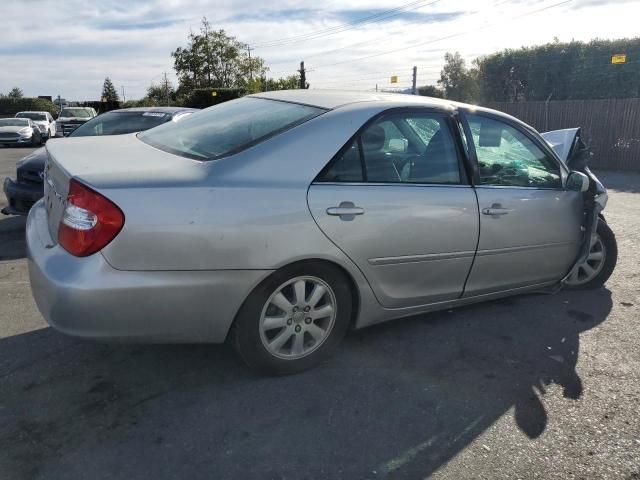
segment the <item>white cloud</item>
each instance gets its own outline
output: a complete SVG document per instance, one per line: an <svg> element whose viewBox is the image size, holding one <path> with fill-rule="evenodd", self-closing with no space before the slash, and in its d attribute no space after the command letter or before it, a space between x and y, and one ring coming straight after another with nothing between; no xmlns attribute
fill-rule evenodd
<svg viewBox="0 0 640 480"><path fill-rule="evenodd" d="M258 3L245 0L194 1L180 0L157 0L126 2L103 1L99 2L34 0L30 2L3 1L3 27L0 33L0 91L7 92L12 86L20 86L27 95L61 95L69 99L94 99L98 97L104 77L109 75L117 86L124 86L128 98L140 98L151 81L159 81L164 70L173 79L171 51L185 43L189 29L197 29L202 16L207 16L214 28L223 28L243 41L254 45L334 27L381 10L388 10L409 0L399 0L395 6L384 0L311 2L288 0ZM545 43L557 37L562 41L629 37L637 34L636 19L640 13L640 1L605 2L598 0L577 0L528 16L520 16L563 0L511 1L489 0L441 0L413 12L440 15L436 17L400 15L385 22L373 23L310 41L292 43L274 48L257 49L255 53L265 58L275 77L294 72L300 60L305 60L312 87L369 89L378 84L387 87L390 74L399 74L400 87L409 85L412 65L418 65L419 84L434 83L439 75L444 52L458 50L467 60L503 49ZM462 13L451 18L441 15L452 12Z"/></svg>

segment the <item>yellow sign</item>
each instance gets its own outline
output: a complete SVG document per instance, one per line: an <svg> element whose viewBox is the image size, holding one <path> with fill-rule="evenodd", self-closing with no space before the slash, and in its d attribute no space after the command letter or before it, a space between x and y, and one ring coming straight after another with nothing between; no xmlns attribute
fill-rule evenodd
<svg viewBox="0 0 640 480"><path fill-rule="evenodd" d="M614 64L622 64L626 63L626 54L616 54L611 57L611 63Z"/></svg>
<svg viewBox="0 0 640 480"><path fill-rule="evenodd" d="M394 75L395 76L391 76L390 81L390 83L398 83L398 76Z"/></svg>
<svg viewBox="0 0 640 480"><path fill-rule="evenodd" d="M217 96L217 92L216 91L212 91L211 94L213 97Z"/></svg>

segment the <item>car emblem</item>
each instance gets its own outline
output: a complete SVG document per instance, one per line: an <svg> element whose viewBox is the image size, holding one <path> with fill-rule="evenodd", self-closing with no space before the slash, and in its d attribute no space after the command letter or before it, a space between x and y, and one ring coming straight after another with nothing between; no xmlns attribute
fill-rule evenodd
<svg viewBox="0 0 640 480"><path fill-rule="evenodd" d="M39 171L38 174L39 178L42 180L44 180L45 174L44 169L43 171Z"/></svg>

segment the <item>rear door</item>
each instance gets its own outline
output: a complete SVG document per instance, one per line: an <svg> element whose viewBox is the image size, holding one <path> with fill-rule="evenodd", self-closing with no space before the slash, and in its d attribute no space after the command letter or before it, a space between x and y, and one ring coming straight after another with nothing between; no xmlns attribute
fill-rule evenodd
<svg viewBox="0 0 640 480"><path fill-rule="evenodd" d="M476 189L480 211L480 235L476 257L465 290L465 296L470 296L560 280L567 272L576 259L582 238L583 210L582 193L563 189L563 180L566 170L550 152L548 145L517 124L490 114L480 113L466 113L471 140L466 137L477 158L479 179Z"/></svg>
<svg viewBox="0 0 640 480"><path fill-rule="evenodd" d="M387 308L407 307L458 298L461 294L472 263L478 236L479 223L476 198L461 166L461 145L452 132L454 125L448 115L423 109L388 113L373 121L349 142L328 165L309 189L308 201L311 212L322 231L354 261L369 281L380 303Z"/></svg>

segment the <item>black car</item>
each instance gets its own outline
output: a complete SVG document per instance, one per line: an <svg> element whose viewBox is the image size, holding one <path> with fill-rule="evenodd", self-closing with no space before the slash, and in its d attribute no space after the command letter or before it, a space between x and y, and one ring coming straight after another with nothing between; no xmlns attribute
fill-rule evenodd
<svg viewBox="0 0 640 480"><path fill-rule="evenodd" d="M68 137L115 135L132 133L149 129L169 121L175 121L199 110L180 107L140 107L115 110L97 116L83 124L71 133ZM6 215L26 215L34 203L43 196L44 165L48 157L45 147L36 150L18 162L16 180L6 178L4 182L4 190L9 205L0 211Z"/></svg>

